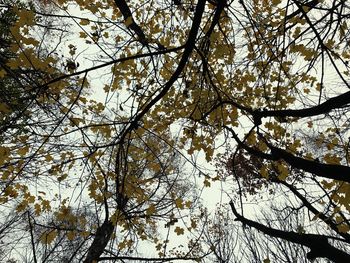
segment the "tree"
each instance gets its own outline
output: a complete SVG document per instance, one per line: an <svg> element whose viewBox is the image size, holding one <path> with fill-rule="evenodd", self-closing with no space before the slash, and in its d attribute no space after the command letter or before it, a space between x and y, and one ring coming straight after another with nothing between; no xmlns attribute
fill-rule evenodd
<svg viewBox="0 0 350 263"><path fill-rule="evenodd" d="M209 253L201 242L205 227L205 210L200 205L200 187L209 187L216 181L226 182L232 193L229 210L238 221L271 237L308 248L307 258L325 258L337 262L349 262L349 193L348 139L349 70L348 61L350 57L348 24L349 7L346 1L267 1L263 0L235 1L188 0L184 1L86 1L59 0L29 3L10 1L3 3L12 23L1 27L10 44L1 49L2 54L0 75L3 86L1 93L7 95L0 103L2 136L0 150L1 191L0 202L4 211L17 211L21 220L8 219L8 229L18 228L23 236L20 243L4 242L28 261L55 261L81 262L134 260L138 261L203 260ZM303 222L302 231L286 229L261 218L250 218L245 212L244 197L259 199L266 190L283 206L291 207L292 211L308 211L311 219ZM220 145L225 145L228 152L223 158L219 174L211 174L198 163L195 157L199 153L206 162L212 162ZM170 250L171 239L187 235L187 247ZM147 257L138 249L148 240L154 248L152 257ZM292 201L287 204L278 198L278 194L288 195ZM327 228L332 229L329 234L324 231L312 231ZM307 229L309 221L318 226ZM202 231L196 232L197 226L203 226Z"/></svg>

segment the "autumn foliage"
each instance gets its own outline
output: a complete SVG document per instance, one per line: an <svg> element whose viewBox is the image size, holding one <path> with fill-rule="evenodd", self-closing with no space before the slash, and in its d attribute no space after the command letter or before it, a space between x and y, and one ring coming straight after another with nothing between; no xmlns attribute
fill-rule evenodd
<svg viewBox="0 0 350 263"><path fill-rule="evenodd" d="M308 0L302 1L258 0L240 1L218 0L141 0L137 1L113 0L94 1L72 0L23 1L3 0L0 5L0 156L0 262L158 262L186 260L192 262L237 262L241 249L231 247L232 241L242 238L229 230L248 227L276 246L281 239L288 252L307 250L300 258L348 262L350 258L350 211L349 122L348 111L350 100L349 82L350 34L348 23L350 8L346 1ZM222 203L212 219L203 194L221 183ZM270 258L278 259L266 246L252 249L264 254L255 257L256 262L270 262ZM260 211L254 215L248 212L253 202ZM267 200L275 205L273 210L261 200ZM273 224L282 221L282 214L290 224ZM216 166L215 172L208 168L210 164ZM233 217L235 225L228 224Z"/></svg>

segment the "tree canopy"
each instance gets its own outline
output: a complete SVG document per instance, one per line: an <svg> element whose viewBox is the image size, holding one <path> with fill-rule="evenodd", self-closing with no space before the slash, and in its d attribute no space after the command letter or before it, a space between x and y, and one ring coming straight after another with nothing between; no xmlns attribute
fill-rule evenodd
<svg viewBox="0 0 350 263"><path fill-rule="evenodd" d="M5 262L237 262L283 262L315 260L319 262L350 262L350 194L349 117L350 93L349 89L350 33L348 26L350 7L347 1L307 0L239 0L140 0L136 1L114 0L93 1L75 0L16 1L4 0L0 3L0 220L0 261ZM218 183L222 186L222 201L214 215L205 205L203 193ZM210 170L206 164L215 165L216 171Z"/></svg>

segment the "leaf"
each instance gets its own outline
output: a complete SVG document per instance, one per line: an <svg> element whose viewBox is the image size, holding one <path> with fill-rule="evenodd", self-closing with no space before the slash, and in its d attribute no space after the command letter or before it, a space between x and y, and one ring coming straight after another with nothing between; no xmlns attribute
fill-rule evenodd
<svg viewBox="0 0 350 263"><path fill-rule="evenodd" d="M27 10L21 9L18 14L19 18L18 23L17 21L17 26L20 27L25 25L30 26L34 25L35 23L34 19L35 17L34 12L30 10Z"/></svg>
<svg viewBox="0 0 350 263"><path fill-rule="evenodd" d="M38 203L34 205L34 207L35 215L38 216L40 215L42 210L41 209L40 203L39 205Z"/></svg>
<svg viewBox="0 0 350 263"><path fill-rule="evenodd" d="M18 196L18 191L11 185L10 185L6 187L4 191L5 196L7 196L15 198Z"/></svg>
<svg viewBox="0 0 350 263"><path fill-rule="evenodd" d="M163 244L161 243L159 243L155 246L157 251L159 251L163 248Z"/></svg>
<svg viewBox="0 0 350 263"><path fill-rule="evenodd" d="M80 19L82 20L78 23L81 25L86 25L90 24L90 20L86 19Z"/></svg>
<svg viewBox="0 0 350 263"><path fill-rule="evenodd" d="M129 27L132 23L133 25L133 20L132 16L131 16L127 17L127 18L124 23L126 26L127 27Z"/></svg>
<svg viewBox="0 0 350 263"><path fill-rule="evenodd" d="M6 71L2 69L0 71L0 78L2 78L6 75Z"/></svg>
<svg viewBox="0 0 350 263"><path fill-rule="evenodd" d="M118 249L121 250L125 249L126 247L126 240L124 240L124 241L119 243L118 245Z"/></svg>
<svg viewBox="0 0 350 263"><path fill-rule="evenodd" d="M207 147L205 150L205 157L207 162L210 162L212 159L214 153L214 149L210 147Z"/></svg>
<svg viewBox="0 0 350 263"><path fill-rule="evenodd" d="M174 231L177 235L183 235L184 233L184 229L177 226Z"/></svg>
<svg viewBox="0 0 350 263"><path fill-rule="evenodd" d="M148 215L149 216L154 214L156 210L156 208L154 204L151 204L146 210L146 215Z"/></svg>
<svg viewBox="0 0 350 263"><path fill-rule="evenodd" d="M350 228L348 224L344 223L343 223L339 225L337 225L337 227L339 231L339 232L344 233L348 233L350 230Z"/></svg>
<svg viewBox="0 0 350 263"><path fill-rule="evenodd" d="M76 236L76 235L75 231L68 231L66 237L67 235L67 239L71 241L73 241Z"/></svg>
<svg viewBox="0 0 350 263"><path fill-rule="evenodd" d="M50 244L54 241L57 236L57 231L55 230L53 230L49 232L43 232L45 233L41 236L40 241L44 244Z"/></svg>
<svg viewBox="0 0 350 263"><path fill-rule="evenodd" d="M50 162L54 160L52 156L49 154L48 153L45 157L45 161Z"/></svg>
<svg viewBox="0 0 350 263"><path fill-rule="evenodd" d="M49 201L47 200L42 200L42 207L43 211L51 211L51 206Z"/></svg>
<svg viewBox="0 0 350 263"><path fill-rule="evenodd" d="M205 187L210 187L211 185L210 181L207 179L205 179L204 182L203 182Z"/></svg>
<svg viewBox="0 0 350 263"><path fill-rule="evenodd" d="M11 112L11 110L7 104L5 103L0 103L0 114L1 112L6 114Z"/></svg>
<svg viewBox="0 0 350 263"><path fill-rule="evenodd" d="M29 149L29 146L26 146L18 150L17 149L17 153L22 157L24 156L28 153Z"/></svg>
<svg viewBox="0 0 350 263"><path fill-rule="evenodd" d="M7 160L10 154L10 148L6 147L0 146L0 165L4 164Z"/></svg>
<svg viewBox="0 0 350 263"><path fill-rule="evenodd" d="M277 169L279 173L278 178L283 181L285 181L288 176L289 172L288 168L285 164L281 163L280 162L277 166Z"/></svg>
<svg viewBox="0 0 350 263"><path fill-rule="evenodd" d="M181 198L178 198L175 200L175 204L177 208L182 209L184 208L183 201Z"/></svg>
<svg viewBox="0 0 350 263"><path fill-rule="evenodd" d="M186 201L185 204L186 207L189 208L191 207L192 203L191 201Z"/></svg>
<svg viewBox="0 0 350 263"><path fill-rule="evenodd" d="M79 37L82 38L87 38L87 34L84 32L79 32Z"/></svg>
<svg viewBox="0 0 350 263"><path fill-rule="evenodd" d="M342 159L343 158L339 157L335 154L327 153L323 158L325 162L325 163L330 164L340 164L340 162Z"/></svg>
<svg viewBox="0 0 350 263"><path fill-rule="evenodd" d="M194 229L197 227L197 221L195 219L191 219L191 228Z"/></svg>
<svg viewBox="0 0 350 263"><path fill-rule="evenodd" d="M25 210L28 206L28 202L25 200L24 200L16 207L16 211L18 212L21 212Z"/></svg>
<svg viewBox="0 0 350 263"><path fill-rule="evenodd" d="M35 201L35 196L30 195L27 200L28 200L28 203L34 203Z"/></svg>
<svg viewBox="0 0 350 263"><path fill-rule="evenodd" d="M61 176L57 178L58 182L60 182L64 180L68 177L68 174L66 173Z"/></svg>
<svg viewBox="0 0 350 263"><path fill-rule="evenodd" d="M27 45L37 46L40 42L35 39L31 37L27 38L23 37L22 40L23 43Z"/></svg>

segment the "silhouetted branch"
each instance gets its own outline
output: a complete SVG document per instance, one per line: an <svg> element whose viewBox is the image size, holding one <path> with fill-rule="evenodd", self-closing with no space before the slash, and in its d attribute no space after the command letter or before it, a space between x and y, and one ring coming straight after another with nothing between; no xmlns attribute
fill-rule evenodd
<svg viewBox="0 0 350 263"><path fill-rule="evenodd" d="M324 236L316 234L305 234L289 231L284 231L277 229L275 229L246 218L238 213L232 201L231 200L230 205L231 209L236 218L236 220L241 222L245 225L256 229L272 237L279 238L311 248L307 255L308 259L314 259L320 257L327 258L335 262L343 263L350 261L350 255L334 247L328 243L328 239Z"/></svg>

